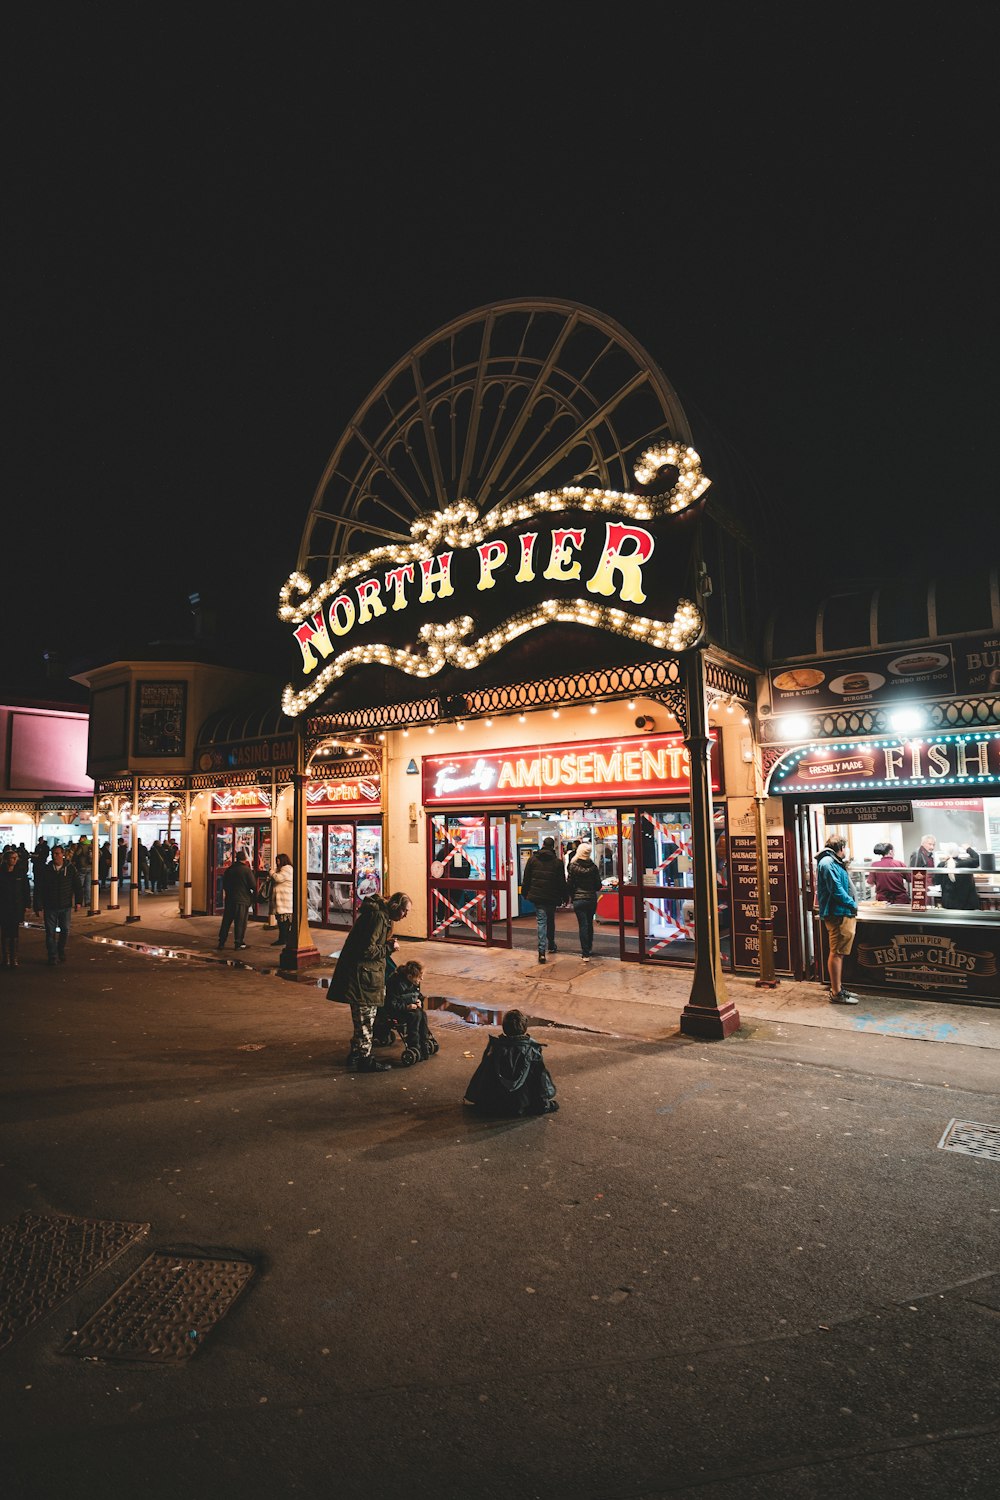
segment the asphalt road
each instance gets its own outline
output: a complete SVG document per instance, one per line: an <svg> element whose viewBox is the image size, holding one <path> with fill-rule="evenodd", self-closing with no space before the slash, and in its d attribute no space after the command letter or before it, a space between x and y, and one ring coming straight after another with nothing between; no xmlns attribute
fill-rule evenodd
<svg viewBox="0 0 1000 1500"><path fill-rule="evenodd" d="M629 1497L994 1496L1000 1492L1000 1163L938 1149L951 1118L1000 1124L996 1051L762 1024L725 1043L625 1041L557 1029L545 1033L561 1113L514 1124L470 1119L459 1102L486 1038L451 1015L431 1016L441 1053L419 1066L361 1078L343 1071L350 1016L316 989L206 964L156 960L73 938L66 967L46 968L37 934L27 934L22 968L0 974L1 1220L25 1210L150 1223L148 1237L0 1353L3 1457L8 1496L335 1497ZM82 1361L57 1350L153 1247L238 1251L259 1267L251 1287L181 1369Z"/></svg>

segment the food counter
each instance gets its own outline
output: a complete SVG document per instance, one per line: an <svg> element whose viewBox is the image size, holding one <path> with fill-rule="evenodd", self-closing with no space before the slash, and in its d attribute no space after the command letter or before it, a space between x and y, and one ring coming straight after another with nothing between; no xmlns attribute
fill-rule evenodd
<svg viewBox="0 0 1000 1500"><path fill-rule="evenodd" d="M916 911L907 906L868 902L859 906L856 938L852 952L844 961L843 978L845 986L907 994L908 998L947 999L983 1004L1000 1004L1000 914L989 911L955 911L938 908Z"/></svg>

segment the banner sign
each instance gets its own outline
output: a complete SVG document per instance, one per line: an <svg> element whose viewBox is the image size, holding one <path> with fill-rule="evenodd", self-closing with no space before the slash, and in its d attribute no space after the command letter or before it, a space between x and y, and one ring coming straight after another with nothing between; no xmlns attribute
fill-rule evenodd
<svg viewBox="0 0 1000 1500"><path fill-rule="evenodd" d="M1000 686L1000 636L995 635L955 639L889 651L832 659L826 658L768 671L771 714L800 712L906 699L913 702L971 692L995 692Z"/></svg>
<svg viewBox="0 0 1000 1500"><path fill-rule="evenodd" d="M772 794L781 795L836 791L863 792L919 789L938 790L952 786L996 783L1000 776L1000 730L932 735L914 739L891 738L850 743L810 744L786 752L771 770L769 789Z"/></svg>
<svg viewBox="0 0 1000 1500"><path fill-rule="evenodd" d="M843 824L891 823L913 822L912 802L885 803L877 802L864 802L862 803L850 803L828 804L823 809L825 822L828 828L832 825Z"/></svg>
<svg viewBox="0 0 1000 1500"><path fill-rule="evenodd" d="M759 963L759 897L756 836L731 834L728 841L730 890L732 913L732 956L734 970L742 972L757 971ZM784 835L780 834L767 835L767 858L773 926L772 938L775 970L791 974L788 929L788 893Z"/></svg>
<svg viewBox="0 0 1000 1500"><path fill-rule="evenodd" d="M423 757L422 784L424 806L493 805L523 804L533 807L550 804L569 805L586 800L614 801L689 793L691 764L681 734L665 734L640 740L571 742L456 755ZM722 770L717 731L712 731L710 770L712 791L722 791Z"/></svg>
<svg viewBox="0 0 1000 1500"><path fill-rule="evenodd" d="M378 810L381 806L378 778L355 778L341 781L315 781L307 783L306 798L308 811L317 813L329 808L342 812ZM258 787L225 788L212 793L211 812L213 816L238 816L244 814L269 815L271 810L269 791Z"/></svg>
<svg viewBox="0 0 1000 1500"><path fill-rule="evenodd" d="M295 742L293 736L274 736L222 743L199 748L197 770L204 773L232 769L285 767L295 764Z"/></svg>
<svg viewBox="0 0 1000 1500"><path fill-rule="evenodd" d="M412 541L382 546L350 560L318 587L300 572L292 574L281 591L278 614L286 624L295 653L297 677L283 690L282 711L296 717L348 669L375 664L425 679L449 667L470 670L526 633L561 622L618 635L635 644L674 653L695 646L704 626L700 611L681 594L687 584L700 495L710 486L697 454L680 444L666 444L644 452L635 470L638 482L647 487L663 468L676 472L678 482L662 494L633 494L576 486L538 492L497 506L482 516L466 499L418 519L410 528Z"/></svg>
<svg viewBox="0 0 1000 1500"><path fill-rule="evenodd" d="M306 791L307 808L311 812L317 812L333 807L339 811L364 810L380 809L380 791L378 778L367 777L346 780L313 782L308 783Z"/></svg>
<svg viewBox="0 0 1000 1500"><path fill-rule="evenodd" d="M915 918L910 922L874 923L859 919L857 940L853 954L844 963L844 980L885 988L921 992L929 998L938 993L994 1001L1000 998L1000 932L987 926L953 925L930 918Z"/></svg>

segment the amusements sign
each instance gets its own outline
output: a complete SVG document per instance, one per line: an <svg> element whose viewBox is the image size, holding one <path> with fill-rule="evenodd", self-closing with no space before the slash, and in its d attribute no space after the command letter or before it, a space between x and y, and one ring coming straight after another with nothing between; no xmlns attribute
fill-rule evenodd
<svg viewBox="0 0 1000 1500"><path fill-rule="evenodd" d="M860 922L854 952L845 962L844 981L854 980L860 985L907 991L928 998L943 994L994 1002L1000 999L1000 932L987 926L959 925L951 926L934 919L919 920L916 916L911 922Z"/></svg>
<svg viewBox="0 0 1000 1500"><path fill-rule="evenodd" d="M554 802L565 806L584 799L633 798L688 793L690 789L690 760L681 734L664 734L641 740L573 742L458 755L423 757L423 801L426 806L518 804L538 806ZM712 791L721 791L722 765L716 732L712 732L710 771Z"/></svg>
<svg viewBox="0 0 1000 1500"><path fill-rule="evenodd" d="M756 837L744 835L729 835L730 890L732 913L732 945L734 970L757 972L759 965L759 912ZM768 835L768 867L773 926L774 966L778 972L790 973L788 925L788 896L784 836L778 833Z"/></svg>

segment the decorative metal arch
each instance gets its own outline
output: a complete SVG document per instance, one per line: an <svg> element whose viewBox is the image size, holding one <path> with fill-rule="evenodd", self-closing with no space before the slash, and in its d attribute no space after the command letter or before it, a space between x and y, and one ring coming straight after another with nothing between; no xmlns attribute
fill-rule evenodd
<svg viewBox="0 0 1000 1500"><path fill-rule="evenodd" d="M560 300L522 299L497 302L462 315L419 342L377 383L345 429L321 477L308 514L298 554L298 572L327 578L349 559L386 543L406 543L416 517L468 499L480 514L538 488L587 483L623 491L634 490L633 464L647 445L665 436L690 445L690 426L679 399L656 362L620 324L591 308Z"/></svg>

